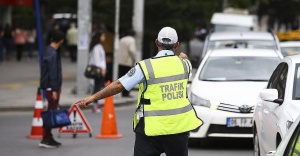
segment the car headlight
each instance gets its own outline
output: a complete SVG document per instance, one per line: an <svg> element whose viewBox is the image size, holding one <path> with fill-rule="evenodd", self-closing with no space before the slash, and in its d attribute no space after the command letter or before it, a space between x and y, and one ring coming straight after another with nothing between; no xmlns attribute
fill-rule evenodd
<svg viewBox="0 0 300 156"><path fill-rule="evenodd" d="M191 102L193 105L197 105L207 107L211 109L217 109L220 103L220 102L209 100L203 99L199 97L192 93L191 96Z"/></svg>

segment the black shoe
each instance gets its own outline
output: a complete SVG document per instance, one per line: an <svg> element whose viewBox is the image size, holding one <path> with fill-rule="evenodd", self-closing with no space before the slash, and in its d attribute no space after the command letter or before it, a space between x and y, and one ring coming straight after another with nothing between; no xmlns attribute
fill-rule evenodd
<svg viewBox="0 0 300 156"><path fill-rule="evenodd" d="M56 143L51 140L43 140L39 143L39 147L50 148L57 148L58 146Z"/></svg>
<svg viewBox="0 0 300 156"><path fill-rule="evenodd" d="M61 143L56 141L53 139L49 141L51 142L55 145L57 146L61 146L62 144Z"/></svg>

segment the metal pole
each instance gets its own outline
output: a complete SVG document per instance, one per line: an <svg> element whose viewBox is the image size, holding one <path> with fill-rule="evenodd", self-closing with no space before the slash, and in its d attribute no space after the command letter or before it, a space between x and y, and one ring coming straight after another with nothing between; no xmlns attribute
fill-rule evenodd
<svg viewBox="0 0 300 156"><path fill-rule="evenodd" d="M114 57L112 58L114 58L113 63L114 61L113 68L113 80L117 80L118 78L118 63L117 59L119 47L119 22L120 6L120 0L116 0L115 17L115 27L114 44L114 54L113 52Z"/></svg>
<svg viewBox="0 0 300 156"><path fill-rule="evenodd" d="M36 16L36 24L37 34L38 50L39 60L40 66L42 65L42 61L40 60L42 60L43 46L42 31L41 26L40 13L40 9L39 0L34 0L34 8Z"/></svg>
<svg viewBox="0 0 300 156"><path fill-rule="evenodd" d="M137 62L141 60L142 58L142 54L143 36L143 30L144 12L144 0L134 0L134 5L133 20L132 26L133 24L133 29L135 30L136 34L136 41L137 53L136 60Z"/></svg>
<svg viewBox="0 0 300 156"><path fill-rule="evenodd" d="M91 30L91 11L92 9L91 4L92 0L78 0L78 11L77 15L78 29L78 36L77 61L77 67L76 84L76 88L75 93L79 94L83 94L87 93L88 85L88 81L84 76L84 72L86 65L87 67L88 59L88 54L89 54L88 50L90 38Z"/></svg>

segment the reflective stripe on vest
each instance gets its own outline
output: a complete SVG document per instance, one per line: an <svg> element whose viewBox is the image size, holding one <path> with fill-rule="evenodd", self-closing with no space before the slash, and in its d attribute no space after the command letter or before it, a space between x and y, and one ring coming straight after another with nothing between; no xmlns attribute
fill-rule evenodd
<svg viewBox="0 0 300 156"><path fill-rule="evenodd" d="M162 83L167 82L180 80L187 79L188 79L189 74L188 71L186 63L181 59L180 59L184 67L184 74L182 74L170 76L158 78L155 78L155 77L154 73L153 68L149 59L147 59L146 61L145 59L145 64L148 71L149 76L149 80L147 80L147 83L148 85Z"/></svg>
<svg viewBox="0 0 300 156"><path fill-rule="evenodd" d="M155 116L161 116L174 115L184 113L189 111L193 109L191 105L188 105L182 108L180 108L168 110L150 111L145 111L144 113L144 117Z"/></svg>

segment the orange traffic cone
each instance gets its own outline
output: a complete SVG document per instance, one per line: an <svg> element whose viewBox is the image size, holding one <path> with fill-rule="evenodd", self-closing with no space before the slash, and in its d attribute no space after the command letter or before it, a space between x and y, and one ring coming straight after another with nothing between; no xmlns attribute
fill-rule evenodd
<svg viewBox="0 0 300 156"><path fill-rule="evenodd" d="M101 133L97 135L96 134L96 138L118 138L122 137L122 134L118 134L117 130L116 121L116 117L114 109L113 95L109 97L105 98L104 106L104 110L102 118L102 124ZM108 81L107 84L108 86L110 83L110 81Z"/></svg>
<svg viewBox="0 0 300 156"><path fill-rule="evenodd" d="M34 112L33 116L32 125L31 134L27 136L27 138L32 139L41 139L43 135L43 130L42 125L43 127L43 122L41 117L41 113L43 110L43 106L41 92L39 87L37 91L37 95L36 99Z"/></svg>

